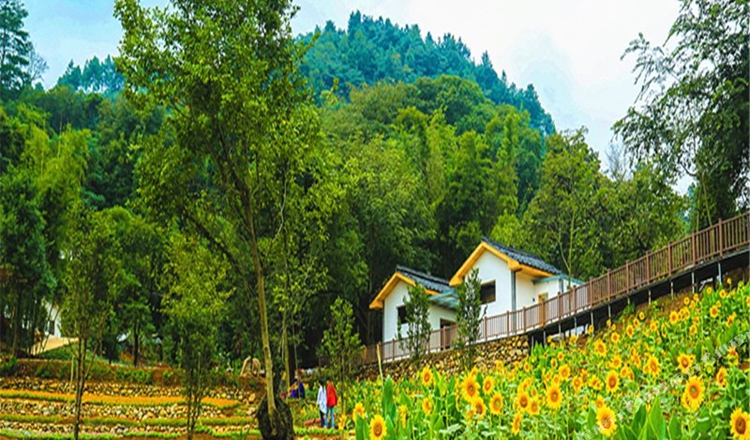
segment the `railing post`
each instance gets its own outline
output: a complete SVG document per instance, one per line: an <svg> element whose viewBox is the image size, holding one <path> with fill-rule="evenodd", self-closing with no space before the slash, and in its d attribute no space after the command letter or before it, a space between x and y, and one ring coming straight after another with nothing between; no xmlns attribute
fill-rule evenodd
<svg viewBox="0 0 750 440"><path fill-rule="evenodd" d="M651 260L650 255L651 257L651 252L649 251L646 255L646 260L645 258L646 264L646 278L645 283L650 285L651 281Z"/></svg>
<svg viewBox="0 0 750 440"><path fill-rule="evenodd" d="M696 238L696 233L694 230L691 234L691 253L692 257L691 264L693 266L696 264L697 260Z"/></svg>
<svg viewBox="0 0 750 440"><path fill-rule="evenodd" d="M625 290L626 294L629 293L630 289L630 266L629 261L626 261L625 270L626 284L626 288Z"/></svg>
<svg viewBox="0 0 750 440"><path fill-rule="evenodd" d="M723 233L722 220L721 217L718 221L718 241L719 255L723 257L724 246L723 237Z"/></svg>
<svg viewBox="0 0 750 440"><path fill-rule="evenodd" d="M488 339L487 324L487 316L485 313L484 320L484 331L485 341L489 340Z"/></svg>
<svg viewBox="0 0 750 440"><path fill-rule="evenodd" d="M672 264L673 266L672 259L672 242L670 242L667 247L668 261L668 276L671 276L672 272Z"/></svg>
<svg viewBox="0 0 750 440"><path fill-rule="evenodd" d="M607 282L606 286L607 290L607 295L605 296L609 297L610 296L612 291L611 274L611 269L608 269L607 276ZM592 290L594 289L589 289Z"/></svg>

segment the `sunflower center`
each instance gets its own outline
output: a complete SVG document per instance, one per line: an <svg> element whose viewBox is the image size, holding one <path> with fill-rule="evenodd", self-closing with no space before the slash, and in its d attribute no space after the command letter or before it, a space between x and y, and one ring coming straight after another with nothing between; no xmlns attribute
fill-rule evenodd
<svg viewBox="0 0 750 440"><path fill-rule="evenodd" d="M611 377L609 381L609 384L610 388L614 388L617 384L617 379L615 377Z"/></svg>
<svg viewBox="0 0 750 440"><path fill-rule="evenodd" d="M693 385L691 385L689 389L690 394L693 399L697 399L699 395L699 391L697 386Z"/></svg>
<svg viewBox="0 0 750 440"><path fill-rule="evenodd" d="M557 402L559 399L559 395L557 391L555 390L554 390L551 395L551 398L553 402Z"/></svg>
<svg viewBox="0 0 750 440"><path fill-rule="evenodd" d="M380 436L382 435L382 426L380 423L376 423L374 426L373 431L374 435L379 437Z"/></svg>
<svg viewBox="0 0 750 440"><path fill-rule="evenodd" d="M611 428L612 424L611 418L608 416L607 416L602 419L601 424L604 429L608 429Z"/></svg>
<svg viewBox="0 0 750 440"><path fill-rule="evenodd" d="M740 417L736 420L735 425L735 431L740 435L746 434L745 433L747 429L746 421L744 417Z"/></svg>

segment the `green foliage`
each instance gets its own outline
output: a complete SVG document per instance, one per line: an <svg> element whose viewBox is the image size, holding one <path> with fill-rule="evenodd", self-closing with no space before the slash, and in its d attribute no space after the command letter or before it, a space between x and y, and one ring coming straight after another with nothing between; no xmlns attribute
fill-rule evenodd
<svg viewBox="0 0 750 440"><path fill-rule="evenodd" d="M346 30L337 29L331 21L327 22L325 28L299 37L305 43L312 43L302 68L317 96L324 97L325 92L334 89L346 98L353 89L387 80L395 82L412 83L423 78L432 78L442 75L451 75L470 80L480 97L486 96L495 104L509 104L529 111L533 127L544 136L554 133L555 129L551 116L542 109L532 84L523 90L508 82L504 72L499 77L492 64L487 53L482 54L480 63L475 63L468 48L460 39L448 33L436 41L429 33L423 38L417 25L397 26L388 19L370 17L357 12L351 12ZM452 119L452 108L445 113L452 125L459 119ZM463 91L455 96L464 100L468 95ZM467 120L458 126L471 127L471 122ZM443 105L435 100L437 106Z"/></svg>
<svg viewBox="0 0 750 440"><path fill-rule="evenodd" d="M351 304L338 297L330 307L330 313L328 321L331 325L324 333L320 346L321 354L328 359L329 364L338 380L342 381L350 377L358 365L361 346L359 334L355 332L353 322L354 316Z"/></svg>
<svg viewBox="0 0 750 440"><path fill-rule="evenodd" d="M2 356L0 359L0 377L10 377L15 376L16 372L17 372L18 362L17 358L14 356Z"/></svg>
<svg viewBox="0 0 750 440"><path fill-rule="evenodd" d="M181 368L184 372L183 389L187 403L187 437L192 438L201 409L201 402L216 382L219 366L217 353L218 337L218 328L225 313L225 302L232 292L224 287L229 265L225 261L217 260L207 249L196 242L174 235L170 244L170 258L169 267L172 277L169 291L164 301L164 310L179 336L178 349L178 357Z"/></svg>
<svg viewBox="0 0 750 440"><path fill-rule="evenodd" d="M30 172L25 169L12 167L4 174L0 175L0 268L6 275L0 295L0 316L5 315L6 307L9 312L10 332L8 340L12 353L17 353L21 350L28 352L33 344L33 333L39 329L44 330L47 319L42 303L49 295L56 282L46 256L47 241L44 235L44 220L40 208L39 190Z"/></svg>
<svg viewBox="0 0 750 440"><path fill-rule="evenodd" d="M58 80L57 85L69 87L73 91L81 90L87 93L98 93L107 96L115 95L123 89L124 82L124 78L116 69L115 64L111 56L107 56L102 62L96 56L86 61L83 68L74 64L71 60L62 76Z"/></svg>
<svg viewBox="0 0 750 440"><path fill-rule="evenodd" d="M430 306L429 297L423 285L416 285L408 287L408 294L404 299L405 315L405 322L399 322L397 331L400 346L410 353L412 362L416 363L421 360L427 349L432 329L429 320L429 310ZM401 332L402 323L407 326L407 333L405 338L402 337Z"/></svg>
<svg viewBox="0 0 750 440"><path fill-rule="evenodd" d="M0 101L15 97L24 86L30 83L28 69L33 51L33 46L29 38L28 32L23 29L24 21L28 14L20 0L1 0L0 5Z"/></svg>
<svg viewBox="0 0 750 440"><path fill-rule="evenodd" d="M667 41L661 46L652 45L642 34L630 44L625 54L637 54L634 71L641 90L637 102L614 127L628 149L641 158L652 157L665 172L674 175L686 174L695 177L692 229L700 229L722 218L729 218L748 206L748 179L750 164L750 151L747 140L750 134L748 95L750 84L749 65L750 35L747 18L750 13L748 1L718 0L680 0L680 14L672 25Z"/></svg>
<svg viewBox="0 0 750 440"><path fill-rule="evenodd" d="M483 306L481 300L481 283L478 277L478 269L473 269L456 288L456 292L458 299L458 308L456 312L456 321L458 329L458 338L455 345L462 351L462 360L466 369L470 369L473 366L476 354L476 343L480 336L480 326L483 318L486 311Z"/></svg>

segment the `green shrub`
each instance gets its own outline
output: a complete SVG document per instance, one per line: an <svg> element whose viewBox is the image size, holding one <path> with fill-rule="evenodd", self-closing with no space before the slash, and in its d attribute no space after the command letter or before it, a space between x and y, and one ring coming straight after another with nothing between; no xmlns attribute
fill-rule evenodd
<svg viewBox="0 0 750 440"><path fill-rule="evenodd" d="M13 376L16 374L18 367L18 360L13 356L6 357L0 358L0 377L8 377Z"/></svg>

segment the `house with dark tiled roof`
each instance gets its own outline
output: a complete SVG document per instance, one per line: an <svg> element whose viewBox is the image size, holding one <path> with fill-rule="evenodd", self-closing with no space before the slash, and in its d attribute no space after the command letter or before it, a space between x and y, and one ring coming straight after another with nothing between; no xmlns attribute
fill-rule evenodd
<svg viewBox="0 0 750 440"><path fill-rule="evenodd" d="M568 276L560 270L537 256L496 242L485 236L479 244L450 279L446 280L415 270L400 266L371 303L369 308L383 311L383 342L397 338L399 326L403 325L405 314L404 299L408 294L408 287L418 284L423 286L430 296L429 318L433 331L455 324L455 311L459 305L455 289L476 268L481 285L481 297L486 316L493 316L527 307L552 298L572 287L583 283ZM406 334L406 329L402 328L401 334Z"/></svg>

